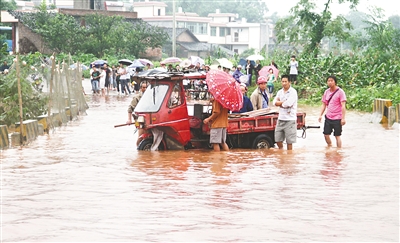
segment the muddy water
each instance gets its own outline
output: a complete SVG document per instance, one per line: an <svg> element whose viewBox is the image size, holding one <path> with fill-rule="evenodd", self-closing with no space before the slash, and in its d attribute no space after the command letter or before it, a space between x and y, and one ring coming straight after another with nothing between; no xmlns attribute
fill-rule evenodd
<svg viewBox="0 0 400 243"><path fill-rule="evenodd" d="M2 238L3 242L68 241L212 241L216 242L271 241L399 241L399 130L386 128L378 124L369 123L370 115L348 111L347 122L343 134L343 149L326 148L321 129L308 130L306 139L299 139L292 152L271 149L266 151L234 149L228 152L215 153L207 150L144 152L138 152L135 147L134 127L113 128L117 124L124 123L127 117L126 108L132 97L119 97L112 93L109 98L88 96L89 106L88 114L62 127L21 149L15 148L1 152L2 175ZM308 125L316 125L319 108L301 107L307 114L306 120Z"/></svg>

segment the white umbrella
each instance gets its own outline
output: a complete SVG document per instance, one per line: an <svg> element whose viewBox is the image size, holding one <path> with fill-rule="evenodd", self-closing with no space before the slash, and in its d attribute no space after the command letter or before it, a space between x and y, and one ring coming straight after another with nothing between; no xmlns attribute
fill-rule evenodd
<svg viewBox="0 0 400 243"><path fill-rule="evenodd" d="M218 68L218 64L214 64L210 66L210 70L217 70Z"/></svg>
<svg viewBox="0 0 400 243"><path fill-rule="evenodd" d="M180 64L181 67L183 68L187 68L191 66L192 64L191 60L187 59L185 60L183 60Z"/></svg>
<svg viewBox="0 0 400 243"><path fill-rule="evenodd" d="M217 62L219 64L223 67L227 68L232 69L233 65L232 62L225 58L220 58L222 59L216 59L214 62L214 64L216 64L215 62Z"/></svg>
<svg viewBox="0 0 400 243"><path fill-rule="evenodd" d="M240 83L244 83L247 84L248 82L249 77L247 75L243 75L239 77L239 79Z"/></svg>
<svg viewBox="0 0 400 243"><path fill-rule="evenodd" d="M197 56L190 56L190 58L189 58L191 62L192 65L197 65L195 64L200 63L200 67L201 66L205 64L205 61L201 58Z"/></svg>
<svg viewBox="0 0 400 243"><path fill-rule="evenodd" d="M251 55L246 58L246 60L255 60L253 61L258 60L263 60L265 59L262 55L256 54L252 55Z"/></svg>

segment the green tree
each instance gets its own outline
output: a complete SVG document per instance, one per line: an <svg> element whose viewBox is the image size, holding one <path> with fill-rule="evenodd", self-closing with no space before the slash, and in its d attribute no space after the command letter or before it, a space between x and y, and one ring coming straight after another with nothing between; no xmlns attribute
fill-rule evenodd
<svg viewBox="0 0 400 243"><path fill-rule="evenodd" d="M124 45L127 52L132 54L136 57L138 57L145 52L147 48L161 48L166 42L169 38L168 34L164 30L164 29L157 26L152 26L141 20L137 20L133 21L124 23L124 32L123 36L126 36Z"/></svg>
<svg viewBox="0 0 400 243"><path fill-rule="evenodd" d="M394 16L390 16L389 19L389 20L396 29L400 29L400 16L398 15L392 15Z"/></svg>
<svg viewBox="0 0 400 243"><path fill-rule="evenodd" d="M378 8L370 8L370 14L364 14L363 17L353 24L358 26L357 31L353 32L349 41L352 46L354 50L364 49L365 50L369 50L369 53L377 51L381 57L384 53L391 53L396 55L400 53L400 28L396 28L395 25L396 23L397 25L396 16L386 19L382 9Z"/></svg>
<svg viewBox="0 0 400 243"><path fill-rule="evenodd" d="M114 53L120 56L124 56L133 55L137 57L148 48L158 48L168 41L168 34L161 27L152 26L141 20L126 21L122 16L106 16L99 14L95 14L87 15L79 21L72 16L47 11L45 6L40 5L37 12L26 13L21 15L20 20L31 29L42 36L47 46L57 52L62 52L74 54L79 53L83 53L92 54L98 57L103 57L106 53L110 54Z"/></svg>
<svg viewBox="0 0 400 243"><path fill-rule="evenodd" d="M7 50L8 46L6 42L3 42L2 36L0 34L0 60L4 60L8 55L8 54Z"/></svg>
<svg viewBox="0 0 400 243"><path fill-rule="evenodd" d="M19 121L19 107L18 86L16 69L14 68L6 75L0 75L0 125L9 125L13 124L17 121ZM47 106L48 97L43 93L37 92L33 87L31 82L28 78L32 72L32 71L28 65L23 65L20 60L20 77L23 106L23 120L33 119L45 113Z"/></svg>
<svg viewBox="0 0 400 243"><path fill-rule="evenodd" d="M120 28L114 28L122 24L123 18L120 16L106 16L99 14L92 14L90 15L86 15L84 19L85 23L85 31L86 39L84 43L82 43L87 53L92 53L100 57L104 55L105 52L113 48L121 39L126 40L123 35L120 35Z"/></svg>
<svg viewBox="0 0 400 243"><path fill-rule="evenodd" d="M46 22L51 15L52 14L47 11L47 5L45 0L42 0L41 4L40 4L34 8L38 11L37 12L35 15L35 18L36 24L40 26L45 25Z"/></svg>
<svg viewBox="0 0 400 243"><path fill-rule="evenodd" d="M399 55L400 53L400 29L394 27L390 20L383 21L384 17L383 10L379 8L376 8L371 11L373 13L368 16L368 20L364 21L369 25L366 29L367 35L367 41L361 44L365 46L384 52L393 53Z"/></svg>
<svg viewBox="0 0 400 243"><path fill-rule="evenodd" d="M11 10L15 10L17 9L17 5L15 0L7 1L4 0L0 1L0 10L6 11Z"/></svg>
<svg viewBox="0 0 400 243"><path fill-rule="evenodd" d="M64 52L74 54L84 50L81 47L84 40L84 29L80 27L76 21L72 16L61 14L57 14L55 15L50 15L46 22L39 28L35 30L46 40L46 45L50 48L57 52Z"/></svg>
<svg viewBox="0 0 400 243"><path fill-rule="evenodd" d="M338 16L333 20L329 7L333 0L326 0L325 6L321 13L315 13L316 4L309 0L300 0L290 11L291 15L278 21L275 28L278 42L288 41L291 44L303 45L305 52L313 53L316 57L319 53L319 48L324 37L333 37L340 42L346 40L350 36L348 32L352 27L348 21L342 16ZM359 0L338 0L339 3L347 2L351 2L351 8L354 8L358 4Z"/></svg>
<svg viewBox="0 0 400 243"><path fill-rule="evenodd" d="M248 56L255 54L255 49L253 48L249 48L251 49L247 49L240 54L239 57L240 58L246 59Z"/></svg>
<svg viewBox="0 0 400 243"><path fill-rule="evenodd" d="M350 23L353 27L353 29L349 32L352 34L354 34L365 33L365 28L369 25L364 21L367 20L367 15L366 13L357 11L350 11L345 17Z"/></svg>

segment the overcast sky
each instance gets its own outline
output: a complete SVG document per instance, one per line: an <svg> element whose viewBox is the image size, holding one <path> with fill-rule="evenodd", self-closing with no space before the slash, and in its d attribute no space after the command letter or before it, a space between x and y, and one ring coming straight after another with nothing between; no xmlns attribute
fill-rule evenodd
<svg viewBox="0 0 400 243"><path fill-rule="evenodd" d="M368 7L375 6L379 7L383 9L386 17L393 15L400 15L400 0L360 0L360 1L356 9L362 12L369 13ZM279 16L283 16L288 15L289 11L300 0L264 0L266 3L269 10L268 15L273 14L271 13L277 12ZM342 4L337 4L338 0L334 0L330 7L331 12L335 16L341 14L346 15L349 11L349 4L344 3ZM321 10L323 9L324 5L327 1L325 0L313 0L317 3L317 7Z"/></svg>

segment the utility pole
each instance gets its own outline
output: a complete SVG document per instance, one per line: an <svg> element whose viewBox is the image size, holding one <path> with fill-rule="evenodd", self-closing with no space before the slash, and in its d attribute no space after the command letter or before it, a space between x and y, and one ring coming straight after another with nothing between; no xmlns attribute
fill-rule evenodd
<svg viewBox="0 0 400 243"><path fill-rule="evenodd" d="M176 20L175 11L176 13L175 8L175 0L172 0L173 8L173 20L172 37L172 56L175 57L176 57Z"/></svg>
<svg viewBox="0 0 400 243"><path fill-rule="evenodd" d="M269 54L269 48L270 32L270 28L269 21L267 21L266 24L266 33L267 33L265 49L265 58L267 61Z"/></svg>

